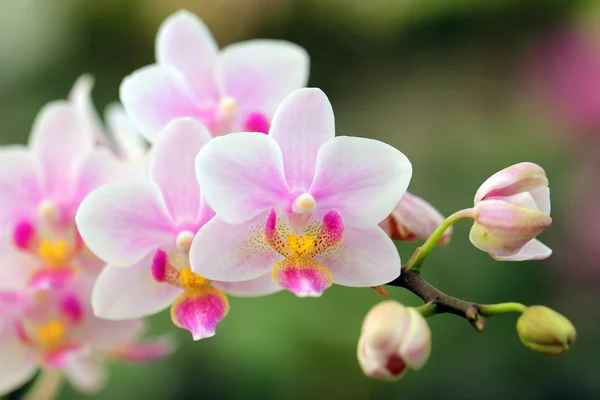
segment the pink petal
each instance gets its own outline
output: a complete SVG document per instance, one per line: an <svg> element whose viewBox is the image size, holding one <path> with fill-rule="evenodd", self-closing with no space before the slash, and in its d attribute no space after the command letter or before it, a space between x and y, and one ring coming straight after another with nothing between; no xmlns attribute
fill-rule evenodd
<svg viewBox="0 0 600 400"><path fill-rule="evenodd" d="M213 286L223 291L229 295L238 296L260 296L272 294L282 290L282 287L275 282L270 271L269 272L257 278L251 280L239 282L213 282Z"/></svg>
<svg viewBox="0 0 600 400"><path fill-rule="evenodd" d="M108 263L115 266L129 266L139 261L148 254L164 244L173 245L175 238L173 224L160 190L154 183L147 181L122 181L103 186L94 191L83 201L76 215L77 226L82 237L91 251Z"/></svg>
<svg viewBox="0 0 600 400"><path fill-rule="evenodd" d="M86 134L84 123L75 106L63 101L56 101L45 105L36 117L29 141L31 151L41 160L45 177L45 186L46 195L61 199L65 192L70 192L80 161L93 149L93 136Z"/></svg>
<svg viewBox="0 0 600 400"><path fill-rule="evenodd" d="M62 369L72 361L72 359L83 354L87 353L87 348L77 345L72 345L70 346L66 346L55 349L43 354L42 361L43 365L52 368L58 369Z"/></svg>
<svg viewBox="0 0 600 400"><path fill-rule="evenodd" d="M39 266L39 260L34 256L16 249L12 244L5 241L0 241L0 290L11 291L24 291L28 286L30 281L30 277Z"/></svg>
<svg viewBox="0 0 600 400"><path fill-rule="evenodd" d="M166 357L173 353L176 347L174 341L169 337L164 336L160 338L138 341L119 346L111 350L110 355L117 360L134 363L146 363L156 361Z"/></svg>
<svg viewBox="0 0 600 400"><path fill-rule="evenodd" d="M203 226L197 233L190 250L190 260L193 271L209 279L224 282L235 282L246 281L263 276L271 270L275 263L284 258L270 247L263 239L263 233L268 212L265 212L245 223L238 225L231 225L216 217Z"/></svg>
<svg viewBox="0 0 600 400"><path fill-rule="evenodd" d="M342 215L346 223L361 228L369 228L375 226L390 214L408 187L412 173L412 165L403 153L384 143L370 139L351 137L336 137L322 146L317 158L317 163L314 181L309 191L313 195L320 210L325 211L335 209Z"/></svg>
<svg viewBox="0 0 600 400"><path fill-rule="evenodd" d="M333 278L331 272L323 265L309 258L304 258L296 257L286 259L275 264L272 274L274 280L282 287L300 297L320 297L323 291L329 288L333 283Z"/></svg>
<svg viewBox="0 0 600 400"><path fill-rule="evenodd" d="M540 187L535 189L530 190L529 193L534 199L538 210L543 212L549 216L551 211L550 194L550 189L547 187Z"/></svg>
<svg viewBox="0 0 600 400"><path fill-rule="evenodd" d="M161 189L165 201L173 219L177 222L185 221L190 222L196 221L201 203L200 198L200 190L195 173L195 158L200 150L211 138L210 133L202 124L190 118L174 120L162 131L155 143L150 166L150 177Z"/></svg>
<svg viewBox="0 0 600 400"><path fill-rule="evenodd" d="M38 290L56 290L65 287L75 275L76 271L72 268L68 267L64 267L58 268L51 267L47 268L42 268L35 271L29 278L29 287Z"/></svg>
<svg viewBox="0 0 600 400"><path fill-rule="evenodd" d="M27 382L33 376L37 369L37 354L35 350L21 342L9 325L5 325L0 332L0 354L2 354L2 362L0 362L0 393L5 394L19 387Z"/></svg>
<svg viewBox="0 0 600 400"><path fill-rule="evenodd" d="M5 146L0 151L0 224L4 227L8 227L17 222L23 220L29 221L37 216L37 206L43 200L42 187L43 171L41 166L35 156L22 146Z"/></svg>
<svg viewBox="0 0 600 400"><path fill-rule="evenodd" d="M279 145L282 152L286 178L289 186L294 191L306 192L310 186L314 177L317 155L322 145L335 136L335 126L333 110L327 97L320 89L306 88L295 91L284 99L274 115L269 134Z"/></svg>
<svg viewBox="0 0 600 400"><path fill-rule="evenodd" d="M127 160L138 160L144 157L148 149L148 144L140 134L120 103L111 103L106 107L105 114L105 119L108 130L112 138L115 142L117 150L120 156Z"/></svg>
<svg viewBox="0 0 600 400"><path fill-rule="evenodd" d="M142 319L134 319L122 321L112 321L96 317L90 312L86 312L85 317L80 324L74 326L71 332L71 339L77 343L84 343L93 348L100 350L108 350L116 345L129 342L139 336L144 328L144 324Z"/></svg>
<svg viewBox="0 0 600 400"><path fill-rule="evenodd" d="M91 153L83 159L79 167L76 175L73 196L71 203L72 208L69 214L72 218L83 199L93 190L103 185L116 180L135 177L135 174L129 166L119 161L113 153L108 148L99 148Z"/></svg>
<svg viewBox="0 0 600 400"><path fill-rule="evenodd" d="M365 287L382 285L391 281L400 276L401 262L396 247L392 241L381 228L360 229L346 225L344 232L344 238L342 243L314 257L314 260L326 266L331 272L335 283L340 285L354 287Z"/></svg>
<svg viewBox="0 0 600 400"><path fill-rule="evenodd" d="M309 67L309 57L306 51L299 46L289 42L276 40L251 40L225 46L218 58L219 69L225 88L225 94L237 100L241 113L260 112L268 116L272 116L277 107L288 94L297 89L304 87L308 81Z"/></svg>
<svg viewBox="0 0 600 400"><path fill-rule="evenodd" d="M203 194L211 207L225 222L237 224L247 221L263 211L273 208L289 206L289 191L284 177L281 150L275 141L268 136L260 133L234 133L226 136L213 138L200 152L196 160L196 172Z"/></svg>
<svg viewBox="0 0 600 400"><path fill-rule="evenodd" d="M91 92L94 85L94 80L92 76L88 74L84 74L77 79L69 94L68 101L73 104L77 111L83 119L85 130L81 132L90 135L98 143L111 149L112 144L106 134L100 118L94 106L91 96Z"/></svg>
<svg viewBox="0 0 600 400"><path fill-rule="evenodd" d="M181 289L166 283L160 283L154 280L151 272L152 256L146 256L138 263L130 267L122 268L107 266L100 274L96 281L92 294L92 304L95 315L102 318L114 320L131 319L155 314L167 308L181 292Z"/></svg>
<svg viewBox="0 0 600 400"><path fill-rule="evenodd" d="M195 15L185 10L180 10L170 16L164 21L159 29L156 40L156 59L159 64L173 67L180 71L190 85L194 94L194 98L200 103L213 103L219 100L220 94L218 83L215 74L215 66L218 50L217 44L205 24Z"/></svg>
<svg viewBox="0 0 600 400"><path fill-rule="evenodd" d="M544 170L539 166L530 162L522 162L506 168L490 176L479 188L475 196L475 204L487 197L509 196L521 192L525 192L540 187L548 186L548 180Z"/></svg>
<svg viewBox="0 0 600 400"><path fill-rule="evenodd" d="M552 254L552 250L537 239L532 239L519 250L516 254L509 256L502 257L500 256L493 256L496 260L501 261L515 261L536 260L540 260L548 258Z"/></svg>
<svg viewBox="0 0 600 400"><path fill-rule="evenodd" d="M214 336L215 332L216 326L226 315L229 309L229 304L225 295L219 290L207 286L200 288L194 288L188 289L178 297L171 307L171 316L174 324L191 332L194 340L198 340Z"/></svg>
<svg viewBox="0 0 600 400"><path fill-rule="evenodd" d="M203 121L207 116L195 101L190 88L178 71L169 67L156 65L152 65L140 69L125 78L122 82L120 88L120 99L127 113L142 135L152 143L158 134L168 123L177 118L184 117L194 117Z"/></svg>
<svg viewBox="0 0 600 400"><path fill-rule="evenodd" d="M64 375L71 385L79 391L86 394L93 394L98 392L105 386L107 379L107 372L100 359L94 358L93 354L83 354L71 359L64 370Z"/></svg>

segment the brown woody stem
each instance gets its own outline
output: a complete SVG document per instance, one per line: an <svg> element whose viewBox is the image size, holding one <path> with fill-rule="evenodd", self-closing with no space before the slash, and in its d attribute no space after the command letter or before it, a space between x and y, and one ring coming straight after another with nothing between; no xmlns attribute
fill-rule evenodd
<svg viewBox="0 0 600 400"><path fill-rule="evenodd" d="M388 283L391 286L403 287L420 297L426 304L424 310L425 316L444 313L450 313L467 319L475 329L480 332L484 330L485 326L485 319L480 312L480 306L475 303L462 300L445 294L426 281L418 271L404 267L403 266L401 274L397 279Z"/></svg>

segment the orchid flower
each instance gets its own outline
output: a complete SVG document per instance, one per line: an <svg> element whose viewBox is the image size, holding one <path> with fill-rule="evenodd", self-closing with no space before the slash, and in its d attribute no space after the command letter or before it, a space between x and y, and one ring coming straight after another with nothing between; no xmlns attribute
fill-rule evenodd
<svg viewBox="0 0 600 400"><path fill-rule="evenodd" d="M409 241L418 238L427 239L444 220L444 216L428 202L420 197L407 192L397 204L391 214L378 225L393 239ZM438 243L442 247L449 243L452 235L452 227L449 227L444 233Z"/></svg>
<svg viewBox="0 0 600 400"><path fill-rule="evenodd" d="M150 179L126 181L106 185L90 194L83 202L76 216L77 224L85 242L94 253L108 263L96 282L92 298L95 315L111 319L123 319L140 317L158 312L172 304L171 313L174 324L190 331L196 340L214 335L216 325L228 312L228 301L217 282L212 282L190 270L188 252L196 231L214 216L214 211L202 200L200 188L194 174L194 160L197 153L212 138L205 127L195 120L188 118L174 121L167 126L156 141L150 162ZM257 281L238 284L223 284L222 289L235 294L247 295L266 294L279 289L267 276Z"/></svg>
<svg viewBox="0 0 600 400"><path fill-rule="evenodd" d="M105 114L106 128L102 123L93 104L91 96L91 92L94 82L93 78L89 75L82 75L76 81L69 95L69 101L75 106L82 117L87 131L92 135L97 143L110 149L117 155L119 159L130 162L144 163L148 152L148 144L139 133L127 115L121 104L117 103L112 103L105 109Z"/></svg>
<svg viewBox="0 0 600 400"><path fill-rule="evenodd" d="M76 107L64 101L55 101L45 106L36 117L28 147L13 145L0 148L0 224L3 228L0 235L0 245L2 249L3 261L0 267L0 288L21 286L23 282L15 281L25 277L16 268L28 270L27 279L30 285L39 287L60 285L68 280L78 271L95 274L102 265L86 248L80 238L74 222L75 212L83 198L93 189L107 182L122 177L123 171L112 153L106 148L95 148L92 137L87 130Z"/></svg>
<svg viewBox="0 0 600 400"><path fill-rule="evenodd" d="M59 289L36 291L35 295L24 297L18 304L17 312L9 318L4 318L4 323L0 328L0 352L2 359L0 366L0 394L4 394L22 385L32 377L39 368L61 371L63 376L77 389L86 393L92 393L101 389L106 379L103 364L104 360L111 359L138 362L152 361L163 357L172 352L173 346L170 341L163 339L140 341L136 340L143 328L142 320L117 322L103 320L93 316L89 304L91 285L88 280L78 277ZM0 297L0 307L5 302Z"/></svg>
<svg viewBox="0 0 600 400"><path fill-rule="evenodd" d="M299 296L318 296L334 282L346 286L377 286L393 280L400 274L400 260L393 242L377 224L389 215L406 190L412 173L411 164L401 151L376 140L348 137L335 137L333 110L325 94L318 89L307 88L295 91L284 100L276 112L268 135L257 133L236 133L214 139L201 150L196 161L196 171L206 199L217 215L200 230L193 241L190 254L193 270L209 279L230 282L252 279L270 273L279 285Z"/></svg>
<svg viewBox="0 0 600 400"><path fill-rule="evenodd" d="M227 46L220 51L208 29L198 17L191 13L182 10L168 17L160 27L156 40L156 64L143 67L124 79L120 89L120 98L128 114L144 136L150 141L172 120L182 117L193 117L206 125L214 136L232 132L247 131L267 131L274 111L285 96L294 90L305 86L308 78L309 58L305 50L294 44L279 40L252 40Z"/></svg>

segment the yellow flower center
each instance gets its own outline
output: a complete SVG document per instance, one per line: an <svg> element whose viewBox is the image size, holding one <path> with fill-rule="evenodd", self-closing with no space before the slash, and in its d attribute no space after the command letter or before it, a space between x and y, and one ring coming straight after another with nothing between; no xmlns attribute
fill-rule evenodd
<svg viewBox="0 0 600 400"><path fill-rule="evenodd" d="M199 288L207 284L207 282L205 278L193 272L192 272L191 268L188 267L180 269L180 278L184 288Z"/></svg>
<svg viewBox="0 0 600 400"><path fill-rule="evenodd" d="M45 324L39 325L35 328L35 335L41 347L48 350L58 348L62 343L64 339L66 334L66 330L64 324L57 320L52 320Z"/></svg>
<svg viewBox="0 0 600 400"><path fill-rule="evenodd" d="M309 254L313 250L315 246L315 242L314 235L306 235L299 237L289 233L287 235L288 243L288 247L298 256L304 256Z"/></svg>
<svg viewBox="0 0 600 400"><path fill-rule="evenodd" d="M72 253L67 242L64 240L52 241L44 240L39 243L39 254L41 258L49 264L53 266L63 266L69 262L72 256Z"/></svg>

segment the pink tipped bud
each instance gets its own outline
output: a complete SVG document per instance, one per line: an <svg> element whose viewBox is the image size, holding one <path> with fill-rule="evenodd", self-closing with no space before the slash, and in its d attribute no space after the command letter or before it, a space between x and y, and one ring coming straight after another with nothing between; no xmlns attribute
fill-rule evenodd
<svg viewBox="0 0 600 400"><path fill-rule="evenodd" d="M550 249L533 239L551 224L548 182L544 170L536 164L526 162L511 166L493 175L482 184L475 197L474 217L475 221L470 234L470 240L478 248L489 253L496 259L508 261L518 261L530 259L540 259L548 257L551 253Z"/></svg>
<svg viewBox="0 0 600 400"><path fill-rule="evenodd" d="M414 240L418 238L427 239L433 232L445 219L443 215L429 203L423 199L407 192L397 204L391 214L384 220L379 225L393 240ZM452 228L448 228L438 243L441 247L449 243L452 233Z"/></svg>
<svg viewBox="0 0 600 400"><path fill-rule="evenodd" d="M361 336L359 340L357 353L359 363L364 373L368 376L385 380L397 380L406 372L407 368L418 370L422 368L428 360L431 349L431 332L425 319L415 308L407 308L397 302L389 300L379 303L368 312L363 323Z"/></svg>

